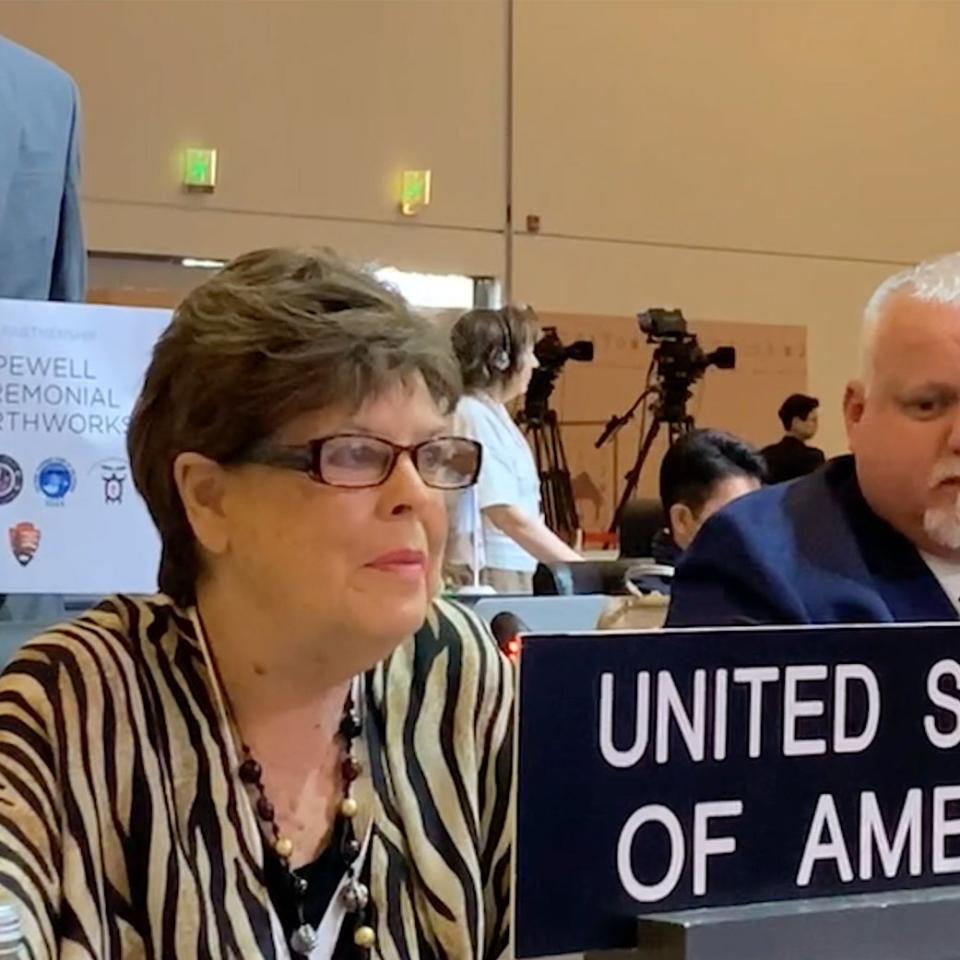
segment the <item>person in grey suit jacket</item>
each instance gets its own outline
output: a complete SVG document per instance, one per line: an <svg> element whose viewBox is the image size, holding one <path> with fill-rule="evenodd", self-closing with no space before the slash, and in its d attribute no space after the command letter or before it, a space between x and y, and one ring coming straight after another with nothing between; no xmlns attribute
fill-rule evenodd
<svg viewBox="0 0 960 960"><path fill-rule="evenodd" d="M77 301L85 299L86 261L78 196L79 172L79 105L76 87L68 74L42 57L0 36L0 298Z"/></svg>

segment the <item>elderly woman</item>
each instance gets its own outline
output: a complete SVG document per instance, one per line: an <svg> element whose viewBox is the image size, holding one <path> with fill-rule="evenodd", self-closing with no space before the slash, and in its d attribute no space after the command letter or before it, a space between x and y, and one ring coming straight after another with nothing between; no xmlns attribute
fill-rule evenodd
<svg viewBox="0 0 960 960"><path fill-rule="evenodd" d="M496 957L507 947L511 675L485 631L460 607L436 600L445 531L444 492L473 484L481 461L477 443L451 434L448 417L459 397L459 376L442 334L372 278L329 257L277 249L242 256L186 297L157 346L129 430L130 467L162 539L159 596L111 598L77 620L28 643L0 678L0 897L19 907L30 956L83 958L358 957Z"/></svg>

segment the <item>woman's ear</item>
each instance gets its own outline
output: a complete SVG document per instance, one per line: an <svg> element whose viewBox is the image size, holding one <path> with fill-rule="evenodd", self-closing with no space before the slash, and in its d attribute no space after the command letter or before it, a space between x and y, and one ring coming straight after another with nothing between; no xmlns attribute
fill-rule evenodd
<svg viewBox="0 0 960 960"><path fill-rule="evenodd" d="M200 454L185 451L177 456L173 465L173 477L191 527L198 542L204 549L215 555L224 553L229 543L228 528L224 511L224 498L227 475L223 467L218 463Z"/></svg>

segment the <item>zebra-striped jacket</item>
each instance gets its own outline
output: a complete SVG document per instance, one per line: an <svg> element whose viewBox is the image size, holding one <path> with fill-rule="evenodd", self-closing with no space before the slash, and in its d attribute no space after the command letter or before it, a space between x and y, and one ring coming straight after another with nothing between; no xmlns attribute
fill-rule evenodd
<svg viewBox="0 0 960 960"><path fill-rule="evenodd" d="M29 957L77 960L138 957L174 960L288 957L287 947L264 883L262 831L238 775L234 741L205 663L196 613L159 596L147 599L117 597L26 644L0 677L0 899L10 899L21 913ZM512 670L475 616L454 603L436 601L422 630L366 676L364 736L358 750L364 771L355 794L360 802L360 831L372 830L367 857L379 957L414 960L496 958L507 951L510 850L509 813L512 770Z"/></svg>

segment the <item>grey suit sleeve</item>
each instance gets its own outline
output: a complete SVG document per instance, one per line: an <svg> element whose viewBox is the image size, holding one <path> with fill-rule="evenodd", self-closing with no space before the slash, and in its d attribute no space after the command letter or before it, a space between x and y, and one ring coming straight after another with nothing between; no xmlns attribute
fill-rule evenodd
<svg viewBox="0 0 960 960"><path fill-rule="evenodd" d="M60 212L59 226L52 273L50 295L50 300L80 302L86 298L86 251L84 242L79 194L80 172L80 119L79 98L75 87L72 87L73 102L71 120L71 132Z"/></svg>

